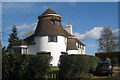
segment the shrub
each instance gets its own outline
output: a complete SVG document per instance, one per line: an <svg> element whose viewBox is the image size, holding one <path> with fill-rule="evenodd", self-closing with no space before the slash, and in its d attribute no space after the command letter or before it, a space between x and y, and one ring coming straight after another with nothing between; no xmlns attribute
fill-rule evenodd
<svg viewBox="0 0 120 80"><path fill-rule="evenodd" d="M45 79L47 74L50 67L51 56L47 55L29 55L13 54L5 54L3 55L2 64L2 70L3 74L2 77L3 79L8 78L10 78L18 80L22 80L26 79L24 80L29 79L40 78L44 79L43 78Z"/></svg>
<svg viewBox="0 0 120 80"><path fill-rule="evenodd" d="M59 78L70 79L85 78L86 78L90 77L90 73L94 71L95 70L96 70L97 63L101 60L98 58L98 57L86 55L61 55L60 58L60 65L59 66L60 70L59 74Z"/></svg>
<svg viewBox="0 0 120 80"><path fill-rule="evenodd" d="M117 57L113 57L111 60L112 65L118 65L118 58Z"/></svg>
<svg viewBox="0 0 120 80"><path fill-rule="evenodd" d="M114 57L117 57L118 61L118 64L120 64L120 51L115 51L117 52L103 52L95 53L95 56L99 57L101 60L105 60L106 58L107 57L111 59Z"/></svg>
<svg viewBox="0 0 120 80"><path fill-rule="evenodd" d="M45 79L47 74L50 67L50 65L49 67L51 57L48 55L27 55L25 60L24 61L21 66L20 73L20 77L24 79L29 79L40 78L44 79L43 78Z"/></svg>
<svg viewBox="0 0 120 80"><path fill-rule="evenodd" d="M20 54L2 54L2 78L12 78L17 79L19 76L19 70L20 66L24 60L25 58L25 56Z"/></svg>

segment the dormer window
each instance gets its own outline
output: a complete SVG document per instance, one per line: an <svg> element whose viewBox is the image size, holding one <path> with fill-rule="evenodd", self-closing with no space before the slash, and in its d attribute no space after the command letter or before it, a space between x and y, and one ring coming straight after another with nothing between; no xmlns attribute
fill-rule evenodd
<svg viewBox="0 0 120 80"><path fill-rule="evenodd" d="M60 27L60 21L58 20L54 20L54 23L55 27Z"/></svg>

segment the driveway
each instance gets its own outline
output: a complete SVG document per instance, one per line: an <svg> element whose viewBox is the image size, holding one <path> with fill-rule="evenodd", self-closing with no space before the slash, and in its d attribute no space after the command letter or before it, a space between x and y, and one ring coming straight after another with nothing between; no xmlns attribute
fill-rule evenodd
<svg viewBox="0 0 120 80"><path fill-rule="evenodd" d="M113 76L94 76L92 80L120 80L120 67L114 67L114 72Z"/></svg>

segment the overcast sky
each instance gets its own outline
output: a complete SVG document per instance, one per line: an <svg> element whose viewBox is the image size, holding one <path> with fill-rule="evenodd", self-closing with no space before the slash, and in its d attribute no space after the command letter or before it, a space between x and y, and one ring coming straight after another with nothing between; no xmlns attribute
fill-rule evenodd
<svg viewBox="0 0 120 80"><path fill-rule="evenodd" d="M82 41L86 46L86 54L94 55L95 51L96 53L98 48L97 41L97 40L100 36L100 32L103 28L104 27L109 27L115 32L117 31L118 27L118 3L116 2L53 2L14 2L15 3L9 2L3 2L2 5L2 27L3 45L6 46L8 45L8 34L10 34L12 29L13 25L16 25L18 32L19 37L22 38L22 34L30 30L35 30L37 23L38 16L40 15L49 8L53 9L56 13L62 16L62 24L65 30L65 25L70 23L73 27L73 31L74 35Z"/></svg>

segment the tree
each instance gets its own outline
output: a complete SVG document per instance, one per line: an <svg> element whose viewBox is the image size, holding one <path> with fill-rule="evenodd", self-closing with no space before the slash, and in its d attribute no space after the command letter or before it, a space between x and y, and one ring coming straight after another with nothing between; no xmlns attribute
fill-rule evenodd
<svg viewBox="0 0 120 80"><path fill-rule="evenodd" d="M69 79L72 80L80 79L81 80L80 78L90 78L91 77L91 73L95 71L97 66L97 64L100 60L98 57L86 55L81 55L77 54L79 55L61 55L60 58L59 62L60 62L59 66L60 70L59 74L59 78L62 80L62 79L69 80Z"/></svg>
<svg viewBox="0 0 120 80"><path fill-rule="evenodd" d="M9 35L9 39L8 40L10 46L14 41L20 40L19 39L17 35L18 34L16 26L14 25L12 29L12 33L10 34Z"/></svg>
<svg viewBox="0 0 120 80"><path fill-rule="evenodd" d="M118 65L119 62L117 57L113 57L111 60L111 63L114 65Z"/></svg>
<svg viewBox="0 0 120 80"><path fill-rule="evenodd" d="M30 79L31 80L36 78L45 79L48 73L50 66L51 57L52 56L43 54L41 55L26 55L26 58L21 65L21 68L19 70L19 75L21 79L19 80L29 80Z"/></svg>
<svg viewBox="0 0 120 80"><path fill-rule="evenodd" d="M31 55L15 54L3 54L2 57L2 76L3 80L7 78L18 80L31 80L37 78L39 78L43 80L45 77L46 79L46 75L47 75L50 68L50 63L51 59L52 59L50 55Z"/></svg>
<svg viewBox="0 0 120 80"><path fill-rule="evenodd" d="M24 39L28 37L34 33L35 32L31 30L26 32L22 35L23 39Z"/></svg>
<svg viewBox="0 0 120 80"><path fill-rule="evenodd" d="M103 51L107 52L116 51L117 49L117 45L118 47L117 41L118 41L116 36L109 27L104 27L102 31L101 30L101 35L99 39L98 40L99 47L99 51Z"/></svg>
<svg viewBox="0 0 120 80"><path fill-rule="evenodd" d="M118 42L118 51L120 51L120 42ZM118 34L118 41L120 41L120 31Z"/></svg>
<svg viewBox="0 0 120 80"><path fill-rule="evenodd" d="M18 80L19 76L19 70L22 63L26 57L25 55L19 54L2 54L2 77L3 79L10 78L17 79Z"/></svg>
<svg viewBox="0 0 120 80"><path fill-rule="evenodd" d="M6 54L7 51L5 45L2 49L2 54Z"/></svg>

